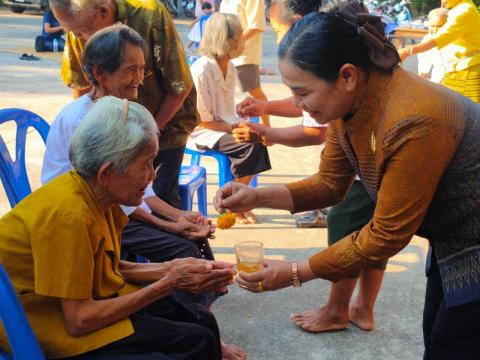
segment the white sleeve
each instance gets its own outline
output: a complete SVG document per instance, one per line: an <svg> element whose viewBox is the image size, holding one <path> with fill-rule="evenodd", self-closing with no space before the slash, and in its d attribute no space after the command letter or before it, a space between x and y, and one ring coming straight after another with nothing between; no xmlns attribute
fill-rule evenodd
<svg viewBox="0 0 480 360"><path fill-rule="evenodd" d="M72 169L68 155L68 151L70 140L74 130L64 124L64 119L60 113L59 115L55 120L50 129L47 139L41 175L41 181L42 185L67 172Z"/></svg>
<svg viewBox="0 0 480 360"><path fill-rule="evenodd" d="M199 113L201 121L204 122L214 121L213 113L215 108L215 94L211 92L210 85L209 87L208 69L204 68L202 70L192 67L192 74L195 85L197 92L197 109Z"/></svg>

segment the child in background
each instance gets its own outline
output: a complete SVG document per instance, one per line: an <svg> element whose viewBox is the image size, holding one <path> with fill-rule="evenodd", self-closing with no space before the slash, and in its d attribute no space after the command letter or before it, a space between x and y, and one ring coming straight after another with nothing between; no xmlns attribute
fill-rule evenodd
<svg viewBox="0 0 480 360"><path fill-rule="evenodd" d="M431 82L440 83L443 77L445 71L440 51L437 46L425 52L417 54L418 60L418 74L426 79L431 72L430 78ZM448 15L448 10L445 8L438 8L431 11L428 16L429 24L429 32L422 40L422 42L428 41L438 30L442 26L446 23Z"/></svg>
<svg viewBox="0 0 480 360"><path fill-rule="evenodd" d="M211 11L214 12L215 12L215 0L196 0L195 11L195 18L196 20L200 18L202 15L206 15L206 13L203 7L206 3L209 3L213 10Z"/></svg>
<svg viewBox="0 0 480 360"><path fill-rule="evenodd" d="M198 49L202 36L205 23L208 19L215 11L215 9L210 2L205 1L201 8L202 12L201 16L195 18L195 19L188 27L190 31L187 37L191 41L186 45L187 52L190 52L190 48L194 45L195 50ZM189 57L193 57L196 55L194 54Z"/></svg>

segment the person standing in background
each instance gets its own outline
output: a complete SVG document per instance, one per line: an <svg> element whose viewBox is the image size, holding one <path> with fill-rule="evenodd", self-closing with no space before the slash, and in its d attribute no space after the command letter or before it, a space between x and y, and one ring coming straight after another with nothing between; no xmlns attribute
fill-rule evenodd
<svg viewBox="0 0 480 360"><path fill-rule="evenodd" d="M260 80L260 65L262 58L262 35L265 30L266 23L265 16L265 0L222 0L220 7L220 12L236 14L240 19L243 30L243 36L245 44L245 49L242 55L233 60L237 72L237 76L242 92L247 92L255 98L262 100L268 100L261 87ZM263 125L270 126L269 116L265 114L261 116Z"/></svg>
<svg viewBox="0 0 480 360"><path fill-rule="evenodd" d="M196 94L183 46L171 17L162 3L154 0L136 1L130 0L50 0L50 6L57 19L68 32L61 70L62 80L70 87L74 89L76 97L85 94L91 89L91 85L82 69L81 61L84 52L85 42L97 31L118 22L125 24L138 32L148 45L145 68L141 70L145 73L144 81L139 87L137 101L144 106L152 113L160 131L159 142L159 151L153 163L158 172L152 187L156 195L174 207L180 208L180 199L178 195L178 178L187 138L198 123L196 107Z"/></svg>

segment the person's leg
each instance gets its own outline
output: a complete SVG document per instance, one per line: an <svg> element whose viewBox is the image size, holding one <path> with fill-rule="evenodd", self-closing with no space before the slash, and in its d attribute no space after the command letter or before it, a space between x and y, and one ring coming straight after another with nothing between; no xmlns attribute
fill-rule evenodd
<svg viewBox="0 0 480 360"><path fill-rule="evenodd" d="M241 213L237 213L237 222L245 224L254 224L257 222L256 215L251 211L246 211L248 212ZM241 178L235 179L234 180L234 181L248 186L250 183L253 177L253 175L248 175Z"/></svg>
<svg viewBox="0 0 480 360"><path fill-rule="evenodd" d="M257 143L237 143L231 134L224 134L217 142L212 149L228 155L231 162L231 171L234 178L237 182L248 185L253 175L272 169L267 148L263 144ZM256 223L256 218L252 211L241 213L242 214L237 214L237 221L245 223Z"/></svg>
<svg viewBox="0 0 480 360"><path fill-rule="evenodd" d="M357 280L356 278L346 278L336 283L332 284L330 295L327 302L324 306L298 314L294 314L292 318L302 329L312 332L320 332L344 329L348 327L349 315L349 305ZM361 229L372 217L375 205L371 200L360 182L355 181L343 202L332 207L327 216L328 232L328 242L329 246L340 240L354 231Z"/></svg>
<svg viewBox="0 0 480 360"><path fill-rule="evenodd" d="M331 285L329 297L325 305L314 309L291 315L291 319L303 330L314 333L343 330L348 327L349 319L349 303L357 281L355 278L347 278Z"/></svg>
<svg viewBox="0 0 480 360"><path fill-rule="evenodd" d="M218 328L213 314L199 307L188 308L181 304L172 297L166 297L130 316L134 330L134 334L100 348L70 359L72 360L101 359L131 360L138 359L156 359L160 360L169 359L185 360L189 359L210 360L219 360L221 356L220 340Z"/></svg>
<svg viewBox="0 0 480 360"><path fill-rule="evenodd" d="M237 78L240 88L242 92L249 92L250 95L261 100L268 100L260 85L260 78L259 65L253 64L246 64L242 65L236 66ZM261 115L262 123L267 126L270 126L269 115Z"/></svg>
<svg viewBox="0 0 480 360"><path fill-rule="evenodd" d="M156 195L171 205L177 208L181 208L181 201L178 192L178 179L184 154L185 146L182 147L159 151L154 161L154 168L156 168L157 177L153 182L153 189Z"/></svg>
<svg viewBox="0 0 480 360"><path fill-rule="evenodd" d="M178 258L192 257L201 259L202 258L213 260L213 256L207 239L199 241L192 241L172 234L162 230L153 225L140 221L134 219L130 219L123 231L121 242L123 259L127 253L129 255L139 255L148 259L153 262L163 262L172 260ZM212 291L196 294L180 291L174 291L174 295L180 302L195 302L209 307L215 301L218 296L216 292Z"/></svg>
<svg viewBox="0 0 480 360"><path fill-rule="evenodd" d="M371 268L367 268L362 271L359 280L359 290L355 302L350 306L349 313L349 317L350 321L363 330L370 331L375 328L374 307L381 286L385 271L383 269Z"/></svg>

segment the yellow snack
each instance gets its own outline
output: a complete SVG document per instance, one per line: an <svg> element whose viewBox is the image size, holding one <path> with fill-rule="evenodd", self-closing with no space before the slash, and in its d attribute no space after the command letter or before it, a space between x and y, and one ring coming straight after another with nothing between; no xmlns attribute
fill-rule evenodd
<svg viewBox="0 0 480 360"><path fill-rule="evenodd" d="M217 227L220 229L226 229L230 228L235 224L236 220L236 214L223 210L217 219Z"/></svg>

